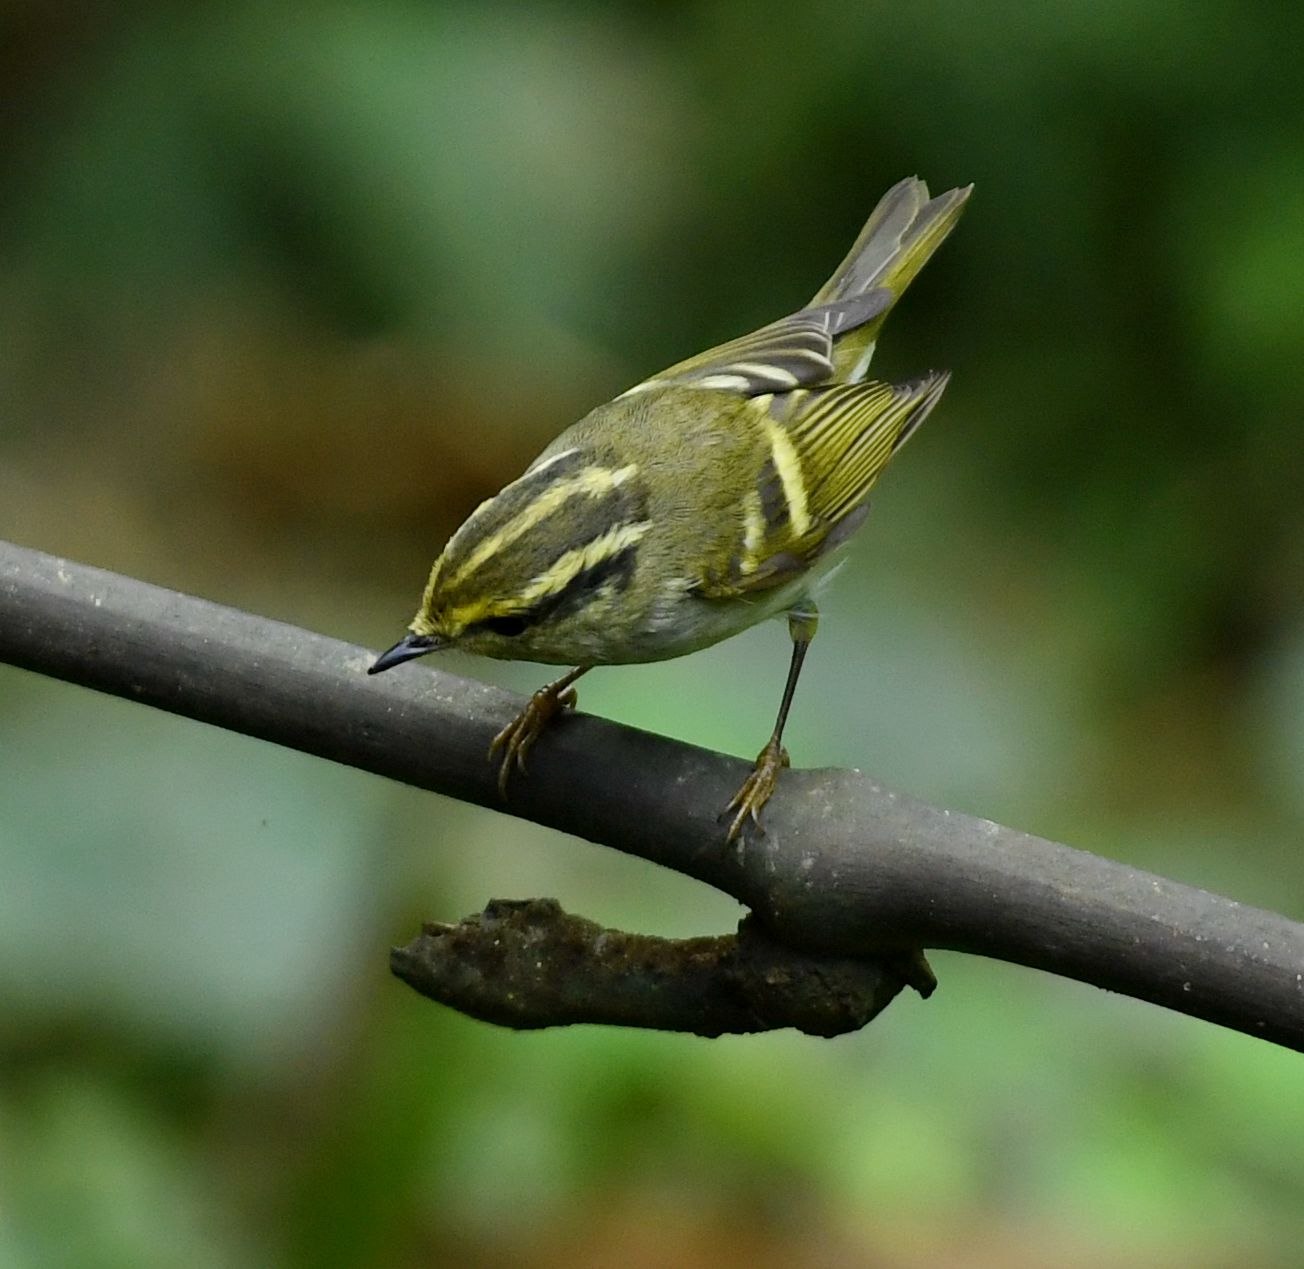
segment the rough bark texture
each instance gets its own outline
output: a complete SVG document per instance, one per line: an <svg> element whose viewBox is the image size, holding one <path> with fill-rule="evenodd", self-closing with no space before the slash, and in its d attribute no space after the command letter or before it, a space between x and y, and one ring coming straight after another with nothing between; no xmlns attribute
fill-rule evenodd
<svg viewBox="0 0 1304 1269"><path fill-rule="evenodd" d="M391 951L391 970L420 993L479 1019L519 1029L591 1022L683 1031L711 1037L792 1027L811 1035L832 1036L863 1028L909 982L927 996L935 985L924 961L907 958L875 960L803 954L771 939L754 919L743 920L736 935L671 940L606 929L585 918L565 913L554 899L494 900L480 913L454 925L428 924L410 945Z"/></svg>

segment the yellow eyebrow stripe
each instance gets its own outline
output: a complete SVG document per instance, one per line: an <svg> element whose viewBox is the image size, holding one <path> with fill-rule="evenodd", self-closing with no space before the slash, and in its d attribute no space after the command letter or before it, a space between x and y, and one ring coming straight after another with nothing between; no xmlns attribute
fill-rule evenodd
<svg viewBox="0 0 1304 1269"><path fill-rule="evenodd" d="M444 587L454 587L462 583L492 557L523 536L575 496L599 496L619 486L637 472L637 464L632 464L616 469L592 466L583 469L574 476L548 486L499 531L484 538L444 583ZM524 475L535 476L539 468ZM514 486L508 485L502 493L507 493Z"/></svg>
<svg viewBox="0 0 1304 1269"><path fill-rule="evenodd" d="M766 415L761 420L765 436L770 446L773 463L781 483L789 514L789 520L795 536L800 537L805 535L811 524L803 473L797 450L791 438L782 426Z"/></svg>

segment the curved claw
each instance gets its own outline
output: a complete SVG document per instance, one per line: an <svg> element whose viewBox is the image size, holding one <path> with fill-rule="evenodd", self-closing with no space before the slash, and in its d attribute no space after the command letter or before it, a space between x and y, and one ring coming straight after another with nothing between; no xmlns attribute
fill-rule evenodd
<svg viewBox="0 0 1304 1269"><path fill-rule="evenodd" d="M754 768L722 814L722 818L736 811L726 836L726 841L731 844L738 840L749 817L758 832L763 835L765 831L758 816L774 792L780 771L790 765L788 753L775 738L771 738L756 760Z"/></svg>
<svg viewBox="0 0 1304 1269"><path fill-rule="evenodd" d="M498 783L500 795L505 799L513 765L524 775L526 771L526 759L537 738L557 714L576 706L578 697L575 688L567 686L558 691L558 684L549 684L534 693L523 710L492 739L487 756L491 761L500 749L504 750L499 772Z"/></svg>

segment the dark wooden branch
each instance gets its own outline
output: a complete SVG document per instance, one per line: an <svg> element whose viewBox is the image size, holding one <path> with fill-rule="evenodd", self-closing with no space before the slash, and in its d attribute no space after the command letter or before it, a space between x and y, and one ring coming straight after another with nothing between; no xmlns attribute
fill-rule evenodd
<svg viewBox="0 0 1304 1269"><path fill-rule="evenodd" d="M803 954L773 940L752 917L742 921L737 935L673 940L610 930L584 918L565 913L555 900L492 901L483 912L454 925L429 924L410 945L391 951L391 970L423 995L477 1018L519 1030L591 1022L689 1032L710 1037L791 1027L816 1036L835 1036L863 1027L897 995L909 976L926 995L934 985L925 963Z"/></svg>
<svg viewBox="0 0 1304 1269"><path fill-rule="evenodd" d="M737 897L782 944L827 955L859 957L930 947L977 953L1062 974L1304 1050L1304 925L982 820L928 806L849 770L789 771L767 813L768 832L742 851L726 848L716 815L747 772L744 762L588 716L567 717L534 749L530 778L515 782L508 811L681 871ZM21 548L0 545L0 660L253 735L488 807L502 809L486 752L490 738L520 706L518 697L420 664L372 679L364 673L373 653L304 631Z"/></svg>

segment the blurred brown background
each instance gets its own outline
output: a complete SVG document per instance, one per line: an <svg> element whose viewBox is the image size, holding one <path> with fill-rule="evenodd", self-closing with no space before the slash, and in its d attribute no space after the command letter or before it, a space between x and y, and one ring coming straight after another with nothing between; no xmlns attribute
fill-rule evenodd
<svg viewBox="0 0 1304 1269"><path fill-rule="evenodd" d="M444 535L567 423L648 372L797 307L838 261L881 191L905 174L978 187L964 221L891 321L875 369L899 377L946 365L955 377L942 407L883 483L858 549L830 593L787 737L797 764L858 766L911 792L1304 918L1304 102L1297 87L1304 12L1280 5L1152 0L996 5L562 2L526 8L391 1L89 5L0 2L0 536L382 648L401 633ZM730 928L738 912L720 896L586 844L170 717L0 667L0 1263L17 1266L820 1265L1296 1266L1304 1230L1304 1070L1300 1058L1193 1021L1009 966L938 954L935 999L903 999L862 1035L827 1043L786 1035L710 1042L589 1029L517 1037L433 1009L388 978L385 954L425 917L455 919L494 896L550 895L607 923L680 935ZM585 709L748 756L768 732L787 659L787 634L775 623L684 662L595 673L583 686ZM531 689L546 671L449 659L460 671Z"/></svg>

